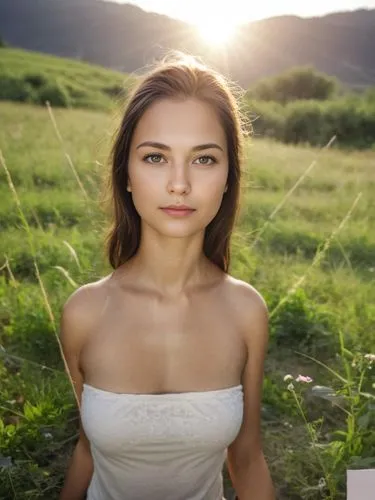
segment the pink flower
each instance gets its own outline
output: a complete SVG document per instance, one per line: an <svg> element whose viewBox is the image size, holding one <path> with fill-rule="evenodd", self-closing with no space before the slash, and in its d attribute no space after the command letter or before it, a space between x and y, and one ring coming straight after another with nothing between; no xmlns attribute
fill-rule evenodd
<svg viewBox="0 0 375 500"><path fill-rule="evenodd" d="M304 376L300 374L299 374L297 378L295 379L296 381L297 382L310 383L314 380L308 376Z"/></svg>

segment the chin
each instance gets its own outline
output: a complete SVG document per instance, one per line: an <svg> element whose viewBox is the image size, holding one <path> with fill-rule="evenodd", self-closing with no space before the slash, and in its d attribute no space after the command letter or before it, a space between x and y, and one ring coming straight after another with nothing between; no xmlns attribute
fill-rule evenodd
<svg viewBox="0 0 375 500"><path fill-rule="evenodd" d="M205 231L205 227L193 227L189 224L183 221L176 220L174 221L170 221L164 224L150 225L153 230L161 236L172 238L182 238L193 237L196 235Z"/></svg>
<svg viewBox="0 0 375 500"><path fill-rule="evenodd" d="M182 228L179 230L176 228L170 228L170 230L161 230L157 232L162 236L170 238L184 238L193 237L198 233L205 230L199 230L195 231L189 230Z"/></svg>

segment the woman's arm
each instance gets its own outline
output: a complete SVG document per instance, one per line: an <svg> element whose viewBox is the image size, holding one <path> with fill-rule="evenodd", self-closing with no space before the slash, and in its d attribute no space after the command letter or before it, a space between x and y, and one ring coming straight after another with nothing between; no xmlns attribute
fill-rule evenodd
<svg viewBox="0 0 375 500"><path fill-rule="evenodd" d="M262 452L258 458L254 458L251 463L235 466L233 466L228 460L228 468L232 483L236 493L236 500L275 500L275 494L269 470L263 454Z"/></svg>
<svg viewBox="0 0 375 500"><path fill-rule="evenodd" d="M66 473L64 485L60 493L59 500L84 500L93 472L93 463L91 453L87 449L82 441L79 439L75 448L68 466L67 473Z"/></svg>
<svg viewBox="0 0 375 500"><path fill-rule="evenodd" d="M244 408L243 421L238 435L228 448L227 453L227 467L233 485L239 500L275 500L275 494L269 470L263 454L261 439L261 404L264 363L268 342L268 312L267 307L263 299L257 291L249 285L244 283L240 288L238 304L241 308L241 315L243 322L244 339L247 347L247 359L242 378L242 382L244 390Z"/></svg>
<svg viewBox="0 0 375 500"><path fill-rule="evenodd" d="M87 303L88 297L86 287L82 287L74 292L63 307L60 324L60 340L62 349L66 363L66 368L73 384L75 395L79 410L80 410L82 390L83 386L83 375L80 369L79 362L80 354L86 337L89 326L88 324L90 317L87 313ZM78 441L70 459L63 487L60 493L59 500L84 500L93 472L93 462L89 442L82 426L81 418L79 416L80 431Z"/></svg>

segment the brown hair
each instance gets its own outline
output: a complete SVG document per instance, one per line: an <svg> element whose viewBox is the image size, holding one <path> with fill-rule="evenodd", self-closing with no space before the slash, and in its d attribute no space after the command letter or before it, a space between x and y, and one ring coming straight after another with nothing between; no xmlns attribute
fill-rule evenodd
<svg viewBox="0 0 375 500"><path fill-rule="evenodd" d="M243 133L239 105L226 78L191 56L174 52L166 57L153 69L143 76L129 97L111 152L111 171L109 172L108 185L112 215L112 223L105 238L106 242L106 253L111 266L115 269L128 260L137 252L140 240L140 218L133 203L131 194L127 191L128 179L128 161L131 142L136 125L147 108L157 100L165 98L196 98L210 104L217 112L226 135L228 155L228 175L227 182L228 188L224 195L219 211L206 228L203 249L205 255L225 272L228 272L230 260L230 239L239 209L240 181Z"/></svg>

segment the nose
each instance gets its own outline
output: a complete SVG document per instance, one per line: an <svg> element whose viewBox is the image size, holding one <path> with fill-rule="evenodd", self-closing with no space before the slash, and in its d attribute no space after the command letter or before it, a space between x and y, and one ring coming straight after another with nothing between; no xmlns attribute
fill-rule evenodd
<svg viewBox="0 0 375 500"><path fill-rule="evenodd" d="M168 192L176 194L186 194L190 192L191 188L189 177L188 168L186 165L182 163L172 165L169 172L168 185Z"/></svg>

